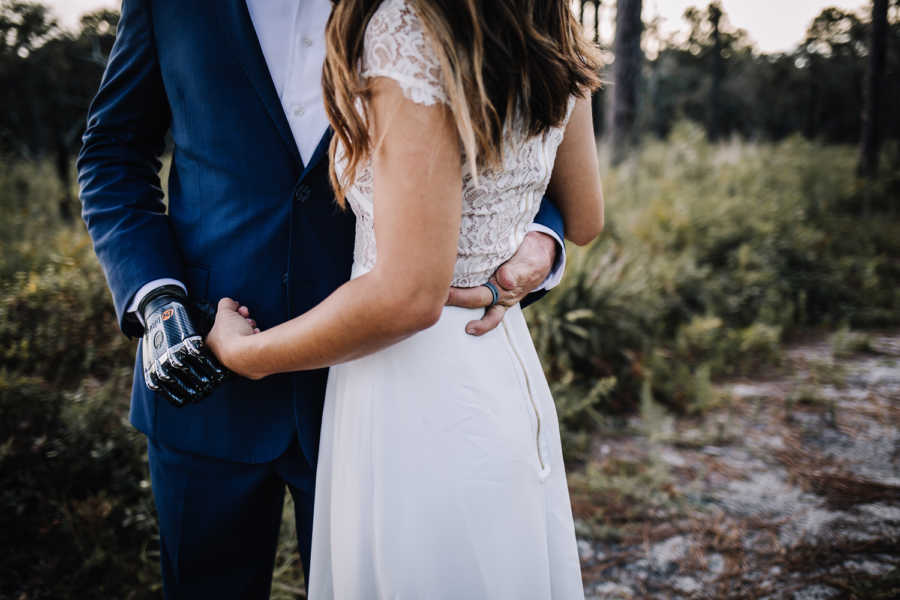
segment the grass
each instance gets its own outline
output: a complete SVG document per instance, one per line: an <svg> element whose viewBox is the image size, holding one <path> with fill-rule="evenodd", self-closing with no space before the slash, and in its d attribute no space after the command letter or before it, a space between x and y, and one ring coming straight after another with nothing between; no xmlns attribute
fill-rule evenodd
<svg viewBox="0 0 900 600"><path fill-rule="evenodd" d="M832 354L835 358L844 358L861 353L873 353L872 341L870 336L863 332L855 332L843 327L831 335L829 341L831 346Z"/></svg>
<svg viewBox="0 0 900 600"><path fill-rule="evenodd" d="M620 542L633 532L633 528L638 524L656 523L670 518L677 508L676 496L672 490L669 472L665 464L652 455L636 458L608 457L593 461L569 476L570 492L574 513L586 529L578 532L594 539Z"/></svg>
<svg viewBox="0 0 900 600"><path fill-rule="evenodd" d="M305 598L304 576L301 562L297 546L297 538L293 502L291 495L286 494L279 537L278 548L273 576L271 600L293 600L297 598Z"/></svg>
<svg viewBox="0 0 900 600"><path fill-rule="evenodd" d="M900 502L900 486L873 480L855 473L836 459L828 457L804 444L798 438L788 438L784 448L775 453L776 458L786 467L794 480L810 491L825 498L828 506L834 509L845 509L856 505L883 502L895 503Z"/></svg>

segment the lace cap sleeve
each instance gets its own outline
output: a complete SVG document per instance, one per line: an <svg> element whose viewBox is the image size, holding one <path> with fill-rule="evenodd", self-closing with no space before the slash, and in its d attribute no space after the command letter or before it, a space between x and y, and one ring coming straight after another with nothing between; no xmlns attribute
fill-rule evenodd
<svg viewBox="0 0 900 600"><path fill-rule="evenodd" d="M361 76L366 77L387 77L396 81L402 89L404 96L416 103L432 105L438 102L450 103L442 81L440 64L421 21L415 11L403 0L384 0L368 24L365 34Z"/></svg>

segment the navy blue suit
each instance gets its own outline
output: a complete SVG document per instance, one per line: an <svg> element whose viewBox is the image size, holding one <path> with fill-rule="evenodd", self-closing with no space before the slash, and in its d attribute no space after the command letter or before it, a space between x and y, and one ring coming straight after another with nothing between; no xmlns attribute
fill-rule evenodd
<svg viewBox="0 0 900 600"><path fill-rule="evenodd" d="M137 290L148 281L169 277L185 282L191 295L215 301L227 295L249 306L261 329L268 328L309 310L350 277L355 220L335 206L327 178L328 134L304 166L272 82L244 0L125 0L115 42L101 86L91 108L78 164L84 218L111 289L121 328L136 338L143 330L125 311ZM242 570L218 559L220 591L207 588L203 596L242 597L268 587L274 549L254 551L252 544L273 545L286 480L298 503L298 521L311 518L312 489L326 375L326 370L276 375L256 382L233 377L200 403L176 409L144 385L139 344L131 400L131 422L151 440L151 470L162 532L167 596L177 597L203 580L188 573L206 557L237 551L248 564L256 560L260 565ZM192 538L183 523L206 521L211 531L232 529L246 537L231 551L226 541ZM166 212L158 174L167 134L171 134L173 149ZM562 234L561 216L547 201L538 220ZM190 473L218 472L205 480L202 492L189 482ZM299 540L304 563L308 563L308 539ZM227 520L253 521L245 531ZM309 535L308 527L298 522L301 538ZM245 504L244 513L222 508ZM286 456L300 462L285 467Z"/></svg>

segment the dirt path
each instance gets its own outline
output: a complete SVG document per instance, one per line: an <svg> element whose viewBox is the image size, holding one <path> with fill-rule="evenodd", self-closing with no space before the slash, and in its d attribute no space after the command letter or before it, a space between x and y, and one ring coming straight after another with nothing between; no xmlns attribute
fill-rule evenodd
<svg viewBox="0 0 900 600"><path fill-rule="evenodd" d="M645 406L641 415L625 424L624 432L597 436L587 465L569 473L588 597L597 599L640 598L755 598L813 600L832 598L900 598L900 332L885 334L814 341L788 349L782 374L754 381L742 380L719 386L713 395L719 399L700 417L673 418L656 406Z"/></svg>

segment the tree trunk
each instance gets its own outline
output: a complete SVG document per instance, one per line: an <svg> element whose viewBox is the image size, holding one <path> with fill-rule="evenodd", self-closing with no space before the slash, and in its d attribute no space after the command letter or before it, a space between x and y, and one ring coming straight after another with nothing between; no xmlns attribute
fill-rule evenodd
<svg viewBox="0 0 900 600"><path fill-rule="evenodd" d="M585 31L586 36L593 39L594 43L599 43L600 25L600 8L602 4L602 0L581 0L578 5L578 19ZM592 7L593 20L589 22L586 17L585 10L586 5Z"/></svg>
<svg viewBox="0 0 900 600"><path fill-rule="evenodd" d="M881 139L882 104L886 58L887 24L888 0L873 0L870 43L863 113L863 122L858 169L859 175L866 178L874 178L878 170Z"/></svg>
<svg viewBox="0 0 900 600"><path fill-rule="evenodd" d="M721 89L724 76L724 58L722 54L722 44L720 26L722 11L718 3L711 3L708 9L709 19L712 29L713 47L712 54L711 83L709 101L709 116L708 135L711 140L717 140L721 134Z"/></svg>
<svg viewBox="0 0 900 600"><path fill-rule="evenodd" d="M68 146L65 139L65 136L60 127L55 130L54 143L54 166L62 188L61 195L58 201L58 206L60 218L65 222L69 222L73 221L74 203L71 192L72 182L70 172L71 159L69 155Z"/></svg>
<svg viewBox="0 0 900 600"><path fill-rule="evenodd" d="M602 0L581 0L575 6L577 9L577 19L582 26L586 36L593 40L595 44L599 44L600 36L600 9L602 4ZM605 118L604 103L605 94L601 91L597 91L592 96L592 112L595 138L603 134ZM593 21L588 21L585 8L589 6L593 9Z"/></svg>
<svg viewBox="0 0 900 600"><path fill-rule="evenodd" d="M638 89L643 58L641 44L643 25L641 18L642 0L617 0L616 29L614 47L613 86L611 91L612 105L610 112L610 127L613 163L617 164L623 160L636 140L635 124L638 106Z"/></svg>

